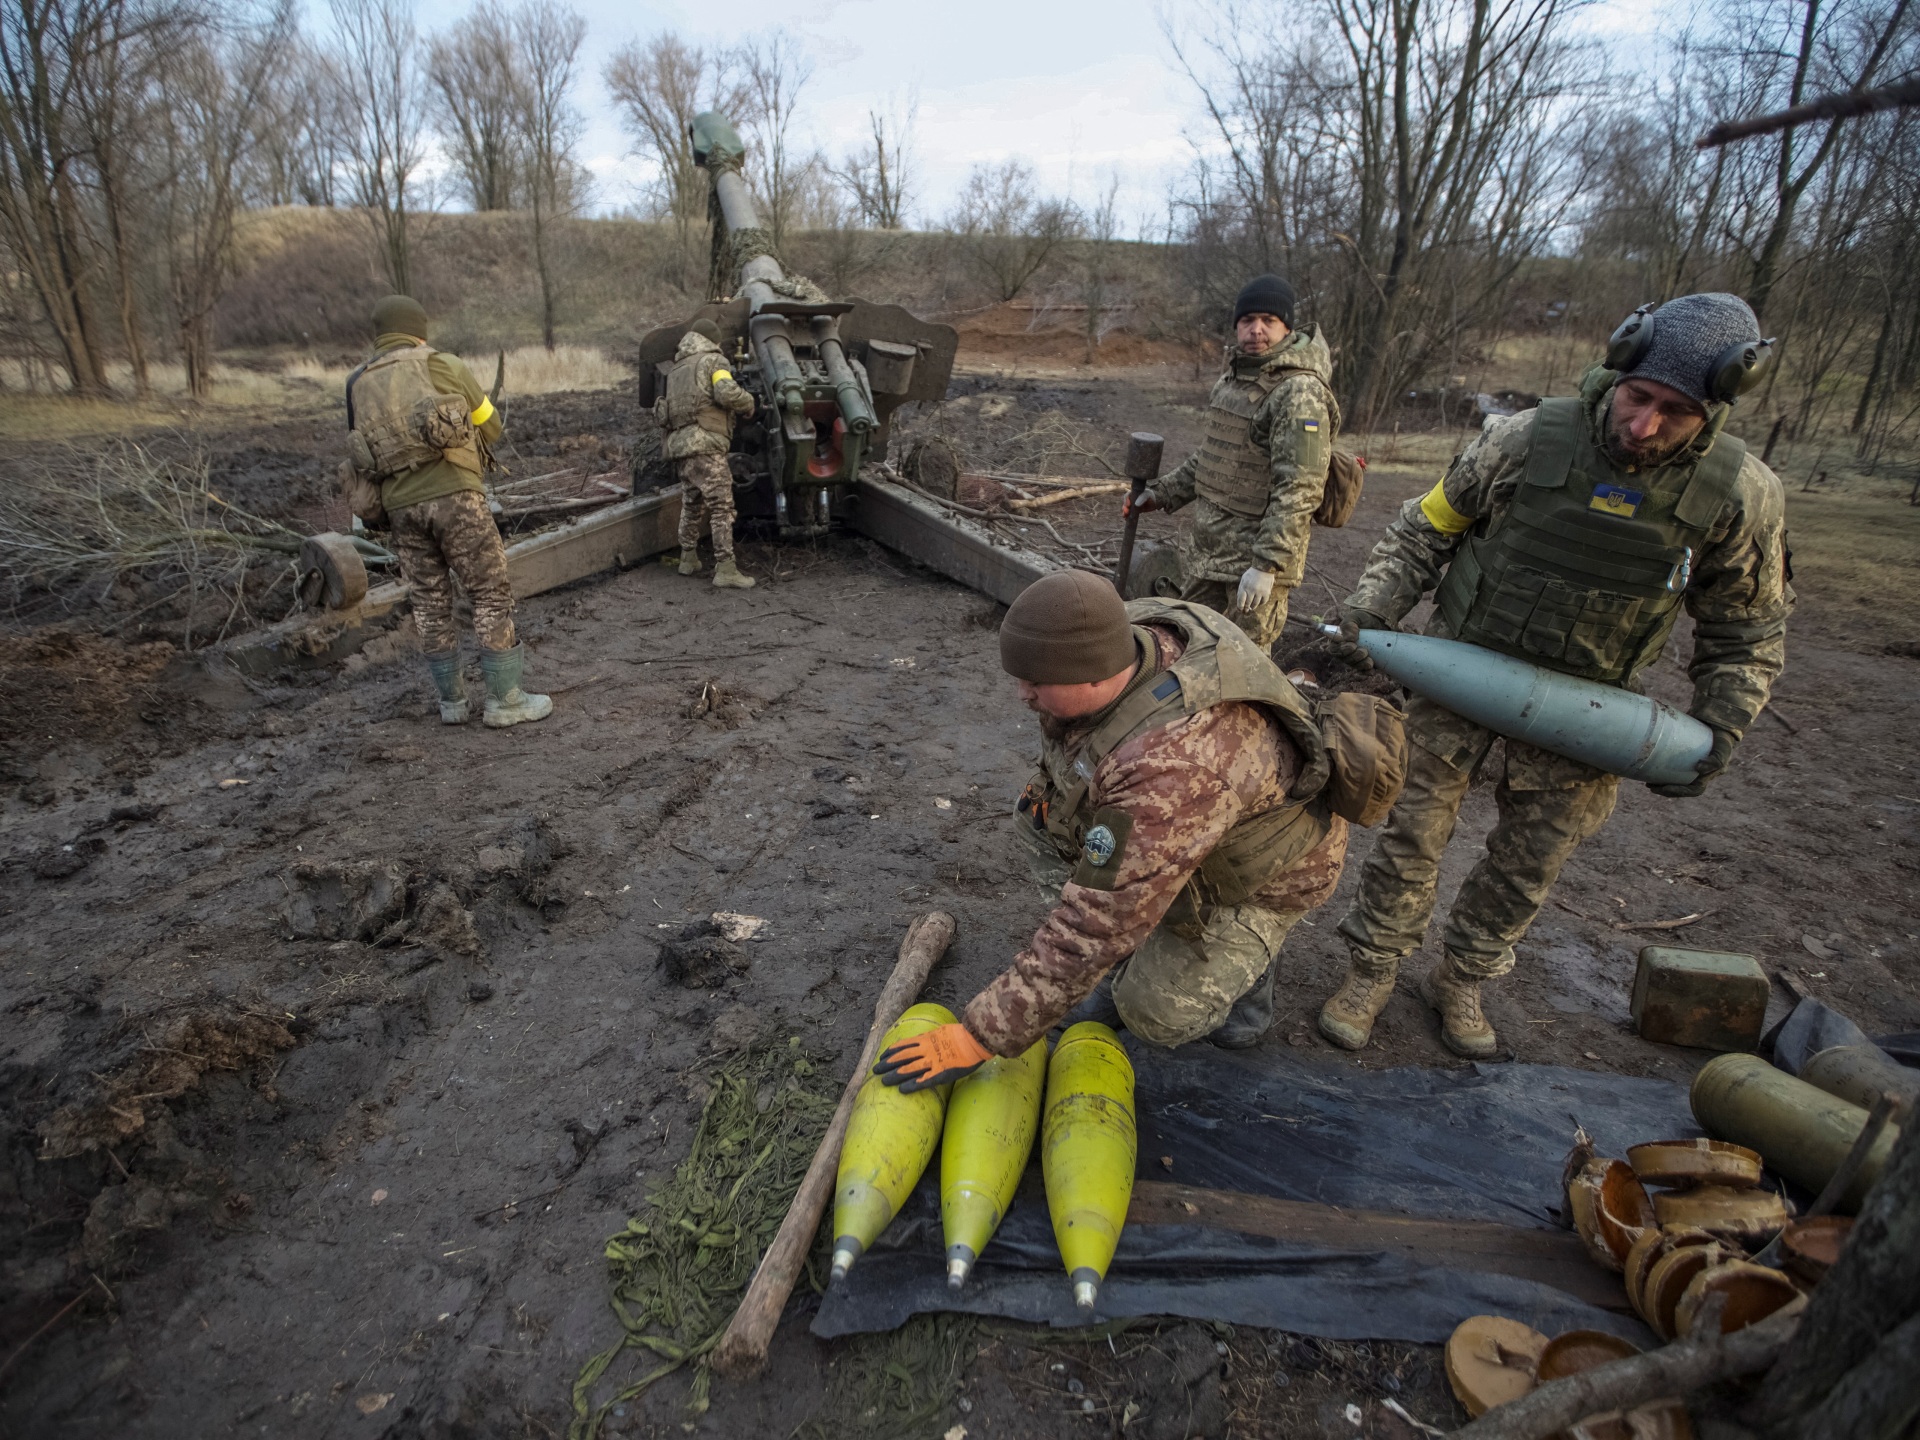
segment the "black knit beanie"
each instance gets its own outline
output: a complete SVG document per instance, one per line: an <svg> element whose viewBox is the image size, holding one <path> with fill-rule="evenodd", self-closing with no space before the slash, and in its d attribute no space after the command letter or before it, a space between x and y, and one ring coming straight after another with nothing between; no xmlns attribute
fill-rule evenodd
<svg viewBox="0 0 1920 1440"><path fill-rule="evenodd" d="M1293 287L1282 277L1272 274L1263 274L1249 281L1239 293L1234 306L1233 319L1236 324L1244 316L1251 313L1264 313L1276 316L1291 330L1294 326L1296 296Z"/></svg>
<svg viewBox="0 0 1920 1440"><path fill-rule="evenodd" d="M1104 681L1124 671L1136 659L1131 626L1124 603L1109 579L1092 573L1068 569L1049 573L1026 588L1010 605L999 634L1003 669L1013 677L1037 684L1071 684Z"/></svg>

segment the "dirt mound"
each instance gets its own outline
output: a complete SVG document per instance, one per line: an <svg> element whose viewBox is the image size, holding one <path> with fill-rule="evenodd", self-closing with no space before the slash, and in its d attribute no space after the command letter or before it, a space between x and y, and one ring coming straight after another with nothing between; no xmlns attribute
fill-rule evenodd
<svg viewBox="0 0 1920 1440"><path fill-rule="evenodd" d="M163 1044L144 1046L131 1061L106 1080L96 1097L85 1103L62 1107L36 1128L41 1141L40 1158L50 1160L70 1158L121 1141L144 1129L163 1104L193 1089L207 1071L232 1071L296 1043L293 1034L280 1021L249 1013L226 1015L199 1013L186 1018L169 1031Z"/></svg>

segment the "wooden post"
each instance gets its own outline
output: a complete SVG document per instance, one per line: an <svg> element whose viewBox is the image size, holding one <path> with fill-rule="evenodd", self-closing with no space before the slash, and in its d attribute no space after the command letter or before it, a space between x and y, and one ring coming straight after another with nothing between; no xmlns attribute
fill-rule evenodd
<svg viewBox="0 0 1920 1440"><path fill-rule="evenodd" d="M804 1262L834 1188L839 1154L855 1099L877 1057L880 1040L917 997L932 968L950 945L956 928L952 915L934 910L915 919L900 946L896 964L875 1004L873 1020L855 1068L828 1128L777 1235L763 1257L734 1316L713 1353L713 1368L733 1377L752 1377L765 1367L769 1343Z"/></svg>

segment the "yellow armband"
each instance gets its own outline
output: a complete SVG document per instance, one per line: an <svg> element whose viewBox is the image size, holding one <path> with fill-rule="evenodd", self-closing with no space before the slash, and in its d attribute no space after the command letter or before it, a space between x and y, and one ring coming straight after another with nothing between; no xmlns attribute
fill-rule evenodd
<svg viewBox="0 0 1920 1440"><path fill-rule="evenodd" d="M731 372L725 369L717 369L712 374L710 378L710 383L717 385L722 380L729 381L733 380Z"/></svg>
<svg viewBox="0 0 1920 1440"><path fill-rule="evenodd" d="M479 404L470 414L471 423L477 427L482 426L494 417L496 411L491 399L483 395Z"/></svg>
<svg viewBox="0 0 1920 1440"><path fill-rule="evenodd" d="M1442 480L1420 501L1420 509L1434 529L1445 535L1458 535L1469 529L1474 524L1474 517L1464 515L1454 509L1446 497Z"/></svg>

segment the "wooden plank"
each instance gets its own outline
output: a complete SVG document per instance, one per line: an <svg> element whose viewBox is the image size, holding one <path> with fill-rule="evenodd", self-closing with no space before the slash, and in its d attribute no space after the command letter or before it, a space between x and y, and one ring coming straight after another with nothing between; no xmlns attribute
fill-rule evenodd
<svg viewBox="0 0 1920 1440"><path fill-rule="evenodd" d="M1424 1264L1511 1275L1545 1284L1605 1310L1632 1313L1621 1279L1588 1259L1579 1238L1571 1231L1511 1226L1494 1222L1450 1220L1330 1206L1156 1181L1136 1181L1128 1218L1132 1224L1193 1224L1329 1248L1392 1253Z"/></svg>
<svg viewBox="0 0 1920 1440"><path fill-rule="evenodd" d="M897 484L863 477L852 488L851 524L860 533L956 581L1003 603L1009 603L1034 580L1060 567L1058 563L1033 551L1005 543L986 529Z"/></svg>

